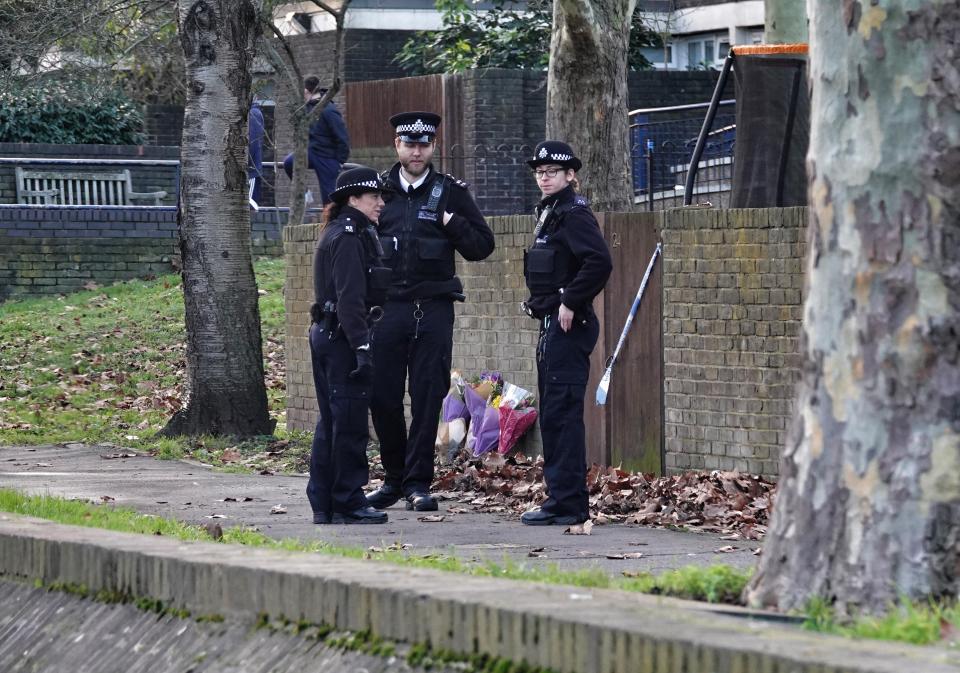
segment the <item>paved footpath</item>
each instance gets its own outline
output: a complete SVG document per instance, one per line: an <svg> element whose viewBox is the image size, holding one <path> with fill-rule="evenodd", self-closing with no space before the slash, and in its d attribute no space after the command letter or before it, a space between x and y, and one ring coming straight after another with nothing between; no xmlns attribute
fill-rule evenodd
<svg viewBox="0 0 960 673"><path fill-rule="evenodd" d="M114 502L146 513L175 518L191 523L219 522L222 526L247 525L275 538L320 539L343 545L367 547L407 544L409 554L445 554L467 559L503 562L506 558L529 565L556 564L560 569L571 570L599 567L612 574L642 571L660 572L692 564L707 565L722 563L743 568L754 566L757 557L752 553L761 543L720 540L718 535L675 531L620 524L594 526L591 535L563 535L564 526L529 527L508 516L470 511L469 505L455 501L442 501L438 513L407 512L400 503L388 509L390 520L387 525L357 526L312 525L305 493L306 476L270 476L229 473L186 462L158 460L148 456L111 457L131 451L111 446L71 444L62 446L0 447L0 488L13 488L35 494ZM422 522L417 519L432 514L445 516L442 522ZM286 509L286 514L270 514L277 504ZM736 551L721 553L715 550L732 546Z"/></svg>

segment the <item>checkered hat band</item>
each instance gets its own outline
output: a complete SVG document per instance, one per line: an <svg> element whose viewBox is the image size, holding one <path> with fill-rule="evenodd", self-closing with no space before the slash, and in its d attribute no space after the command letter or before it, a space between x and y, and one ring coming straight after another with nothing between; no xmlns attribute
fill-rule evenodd
<svg viewBox="0 0 960 673"><path fill-rule="evenodd" d="M395 130L399 134L406 133L429 134L436 134L436 126L430 124L426 124L419 120L412 124L398 125Z"/></svg>
<svg viewBox="0 0 960 673"><path fill-rule="evenodd" d="M549 154L549 158L555 161L561 162L565 161L569 161L573 158L571 155L563 154Z"/></svg>
<svg viewBox="0 0 960 673"><path fill-rule="evenodd" d="M366 187L371 188L377 190L381 189L381 184L376 180L369 180L343 185L334 191L338 191L354 187Z"/></svg>

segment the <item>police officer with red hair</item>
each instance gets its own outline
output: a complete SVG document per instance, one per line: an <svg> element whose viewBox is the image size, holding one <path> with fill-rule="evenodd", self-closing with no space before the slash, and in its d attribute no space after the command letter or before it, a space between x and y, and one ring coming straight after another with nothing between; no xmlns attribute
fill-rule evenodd
<svg viewBox="0 0 960 673"><path fill-rule="evenodd" d="M363 489L369 478L366 450L368 443L368 413L373 381L373 360L371 352L371 323L381 313L390 271L381 265L381 252L375 228L384 204L381 194L384 186L376 170L361 166L343 172L338 176L314 258L314 281L315 303L311 309L312 323L309 334L313 373L319 412L312 448L307 493L313 512L313 523L379 524L387 522L387 514L376 510L367 502Z"/></svg>

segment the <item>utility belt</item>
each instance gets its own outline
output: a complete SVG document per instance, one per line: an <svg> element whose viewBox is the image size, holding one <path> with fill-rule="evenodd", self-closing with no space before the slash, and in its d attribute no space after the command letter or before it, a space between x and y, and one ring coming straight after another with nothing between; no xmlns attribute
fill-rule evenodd
<svg viewBox="0 0 960 673"><path fill-rule="evenodd" d="M337 332L340 327L340 323L337 315L337 303L331 300L327 300L322 304L314 302L311 306L310 312L312 324L320 325L323 330L327 331L330 339L334 338ZM373 306L369 308L367 316L367 323L371 326L383 317L383 308L380 306Z"/></svg>

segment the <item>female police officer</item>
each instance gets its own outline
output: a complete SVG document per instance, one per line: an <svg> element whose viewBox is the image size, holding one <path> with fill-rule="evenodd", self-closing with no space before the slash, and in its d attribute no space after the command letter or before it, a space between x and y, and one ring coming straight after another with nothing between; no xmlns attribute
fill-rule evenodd
<svg viewBox="0 0 960 673"><path fill-rule="evenodd" d="M326 223L316 248L314 260L314 285L316 302L311 309L312 323L309 336L316 393L320 413L313 442L307 493L313 512L314 523L374 524L387 522L387 515L370 507L361 488L368 482L367 446L369 401L372 385L373 360L370 351L370 318L381 312L390 271L381 267L380 259L382 255L374 226L384 205L381 195L383 184L377 172L367 167L357 167L339 174L327 214Z"/></svg>
<svg viewBox="0 0 960 673"><path fill-rule="evenodd" d="M586 485L586 457L583 406L589 371L589 357L598 339L599 327L592 305L593 298L603 289L612 269L610 254L597 222L585 199L575 192L576 172L583 165L566 143L548 140L539 144L528 163L533 170L543 197L536 209L537 220L532 244L525 254L524 274L531 297L524 303L525 312L540 321L537 361L540 402L540 424L544 455L544 475L549 497L540 507L524 513L520 520L526 525L575 524L588 520L589 512Z"/></svg>

